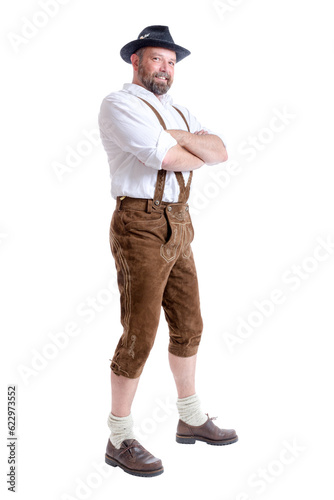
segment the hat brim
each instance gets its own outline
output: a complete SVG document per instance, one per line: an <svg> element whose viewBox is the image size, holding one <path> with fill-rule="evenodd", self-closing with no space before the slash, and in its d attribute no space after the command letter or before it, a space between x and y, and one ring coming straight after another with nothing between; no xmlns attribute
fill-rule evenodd
<svg viewBox="0 0 334 500"><path fill-rule="evenodd" d="M151 39L137 39L127 44L121 49L120 54L124 61L131 64L131 55L139 49L143 47L149 47L147 46L156 47L160 47L168 49L174 51L176 54L176 62L179 62L183 59L191 54L190 51L176 44L170 42Z"/></svg>

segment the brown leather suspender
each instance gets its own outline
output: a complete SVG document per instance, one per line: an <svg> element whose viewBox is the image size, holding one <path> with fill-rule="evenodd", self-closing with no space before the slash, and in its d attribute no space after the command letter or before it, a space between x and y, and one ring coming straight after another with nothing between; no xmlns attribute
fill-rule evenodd
<svg viewBox="0 0 334 500"><path fill-rule="evenodd" d="M186 186L185 184L183 176L181 172L174 172L177 179L179 185L180 191L178 202L182 203L186 203L189 197L190 189L193 173L191 170L188 181ZM163 195L165 183L166 175L167 171L163 169L158 171L153 203L157 205L160 205ZM166 124L160 114L155 108L155 107L145 100L139 97L139 98L150 107L157 117L160 123L164 130L167 130ZM190 132L189 126L185 117L183 113L177 108L174 105L173 108L180 114L184 121L187 127L187 130Z"/></svg>

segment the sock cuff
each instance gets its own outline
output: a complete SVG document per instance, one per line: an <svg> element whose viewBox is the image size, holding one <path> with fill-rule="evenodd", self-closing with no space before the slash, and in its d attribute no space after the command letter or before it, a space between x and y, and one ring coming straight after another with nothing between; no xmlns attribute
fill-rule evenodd
<svg viewBox="0 0 334 500"><path fill-rule="evenodd" d="M131 413L128 416L124 417L120 417L114 416L110 411L107 422L109 427L113 424L133 425L133 419Z"/></svg>
<svg viewBox="0 0 334 500"><path fill-rule="evenodd" d="M123 441L127 439L135 439L133 428L133 420L131 414L125 417L117 417L110 413L108 417L107 423L111 433L109 439L114 446L119 449Z"/></svg>
<svg viewBox="0 0 334 500"><path fill-rule="evenodd" d="M177 405L180 404L184 404L199 403L199 398L196 393L194 395L184 398L178 398L177 401Z"/></svg>
<svg viewBox="0 0 334 500"><path fill-rule="evenodd" d="M207 421L207 417L201 409L201 403L199 397L195 394L185 398L179 398L177 401L177 406L179 414L181 420L190 425L199 426L203 424Z"/></svg>

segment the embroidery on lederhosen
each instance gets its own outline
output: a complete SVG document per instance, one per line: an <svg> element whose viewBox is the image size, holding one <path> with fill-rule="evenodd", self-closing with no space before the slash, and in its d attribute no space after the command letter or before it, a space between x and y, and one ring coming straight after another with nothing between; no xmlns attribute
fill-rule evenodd
<svg viewBox="0 0 334 500"><path fill-rule="evenodd" d="M129 327L129 323L131 312L131 279L129 266L125 257L123 253L121 245L118 240L110 229L110 244L112 252L115 253L115 261L119 263L121 272L123 276L124 282L124 305L123 324L124 330L123 335L126 340L127 338Z"/></svg>

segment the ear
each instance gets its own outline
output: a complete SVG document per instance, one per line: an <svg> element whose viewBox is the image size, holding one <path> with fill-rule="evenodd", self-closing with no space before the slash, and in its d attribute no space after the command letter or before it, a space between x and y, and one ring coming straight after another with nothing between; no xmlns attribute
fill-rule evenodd
<svg viewBox="0 0 334 500"><path fill-rule="evenodd" d="M134 71L138 71L139 62L139 58L137 54L133 53L135 54L132 54L130 58Z"/></svg>

